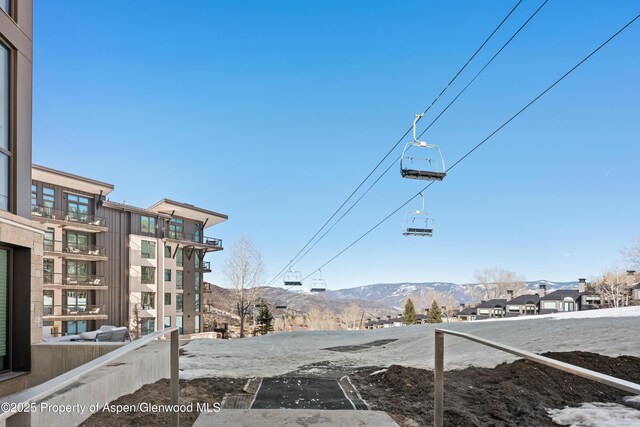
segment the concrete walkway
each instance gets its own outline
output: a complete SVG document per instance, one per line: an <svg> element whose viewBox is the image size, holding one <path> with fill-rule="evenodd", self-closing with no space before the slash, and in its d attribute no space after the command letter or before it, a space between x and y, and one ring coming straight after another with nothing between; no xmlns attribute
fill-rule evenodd
<svg viewBox="0 0 640 427"><path fill-rule="evenodd" d="M223 410L217 413L213 412L201 414L193 425L195 427L221 426L230 427L249 427L262 426L285 427L310 427L314 426L331 427L399 427L387 413L380 411L328 410L271 409L247 409L243 410Z"/></svg>

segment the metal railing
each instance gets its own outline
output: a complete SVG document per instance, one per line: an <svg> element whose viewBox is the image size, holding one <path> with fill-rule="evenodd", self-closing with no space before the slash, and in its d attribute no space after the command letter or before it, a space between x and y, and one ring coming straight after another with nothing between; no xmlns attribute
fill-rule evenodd
<svg viewBox="0 0 640 427"><path fill-rule="evenodd" d="M56 241L48 239L44 239L44 250L46 251L64 254L78 255L97 256L102 257L106 256L106 251L104 247L100 246L84 244L77 244L60 241Z"/></svg>
<svg viewBox="0 0 640 427"><path fill-rule="evenodd" d="M48 219L62 221L72 224L81 224L105 227L106 225L105 218L82 212L72 211L66 211L38 205L34 207L32 204L32 212L31 210L32 219L36 220L41 219L46 220Z"/></svg>
<svg viewBox="0 0 640 427"><path fill-rule="evenodd" d="M221 250L223 249L221 239L199 235L189 234L172 230L168 230L164 234L166 238L171 239L184 241L201 244L207 246L211 248L215 248Z"/></svg>
<svg viewBox="0 0 640 427"><path fill-rule="evenodd" d="M76 316L81 317L86 316L105 315L105 305L77 305L45 305L44 307L43 316Z"/></svg>
<svg viewBox="0 0 640 427"><path fill-rule="evenodd" d="M93 287L106 286L103 275L71 275L60 273L43 273L43 280L45 285L56 285L72 287L82 286L85 287Z"/></svg>
<svg viewBox="0 0 640 427"><path fill-rule="evenodd" d="M197 261L195 266L196 270L207 272L211 272L211 266L209 261Z"/></svg>
<svg viewBox="0 0 640 427"><path fill-rule="evenodd" d="M640 385L635 383L624 380L580 367L546 357L527 351L468 334L455 331L440 329L435 329L434 376L434 427L443 427L444 399L444 335L447 334L466 339L503 351L546 366L617 388L621 390L635 394L640 394Z"/></svg>
<svg viewBox="0 0 640 427"><path fill-rule="evenodd" d="M177 327L171 327L146 336L123 346L102 356L39 385L15 394L3 400L3 407L14 408L29 408L30 404L38 402L77 381L84 375L96 369L109 364L121 357L149 343L157 338L170 334L170 402L172 408L179 408L179 336ZM0 420L7 420L7 425L30 425L31 412L22 412L2 411L0 415ZM179 412L174 410L171 414L171 427L177 427L179 423ZM13 416L17 417L14 424L14 419L9 420Z"/></svg>

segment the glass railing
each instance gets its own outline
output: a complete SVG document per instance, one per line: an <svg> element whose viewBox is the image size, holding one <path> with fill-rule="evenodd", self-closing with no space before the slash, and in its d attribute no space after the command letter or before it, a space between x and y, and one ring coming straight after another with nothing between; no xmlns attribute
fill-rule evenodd
<svg viewBox="0 0 640 427"><path fill-rule="evenodd" d="M44 251L55 252L65 254L72 254L92 256L102 257L106 256L106 251L104 247L93 245L81 244L58 241L54 241L49 239L44 239Z"/></svg>
<svg viewBox="0 0 640 427"><path fill-rule="evenodd" d="M210 263L209 261L202 261L204 262L199 262L199 264L196 264L196 270L202 271L211 272L211 268Z"/></svg>
<svg viewBox="0 0 640 427"><path fill-rule="evenodd" d="M165 234L166 238L185 241L194 243L198 243L213 248L217 248L222 249L222 241L221 239L203 236L199 234L191 234L170 230Z"/></svg>
<svg viewBox="0 0 640 427"><path fill-rule="evenodd" d="M32 205L32 219L41 219L45 220L49 219L62 221L70 223L75 223L105 227L105 218L82 212L72 211L65 211L49 207Z"/></svg>
<svg viewBox="0 0 640 427"><path fill-rule="evenodd" d="M45 273L43 276L44 284L66 286L105 286L106 284L104 276L98 275L73 275L58 273Z"/></svg>
<svg viewBox="0 0 640 427"><path fill-rule="evenodd" d="M86 316L101 315L105 314L104 305L45 305L43 315L46 316Z"/></svg>

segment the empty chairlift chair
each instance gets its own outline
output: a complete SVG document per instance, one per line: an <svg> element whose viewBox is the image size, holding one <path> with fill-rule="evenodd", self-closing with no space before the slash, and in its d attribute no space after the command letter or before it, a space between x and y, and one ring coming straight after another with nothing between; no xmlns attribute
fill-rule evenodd
<svg viewBox="0 0 640 427"><path fill-rule="evenodd" d="M444 159L438 146L422 141L417 140L416 131L416 126L417 122L424 114L415 116L413 127L413 141L408 142L405 146L400 161L400 168L402 177L412 179L436 181L442 181L446 175Z"/></svg>
<svg viewBox="0 0 640 427"><path fill-rule="evenodd" d="M302 286L302 274L298 271L297 271L290 270L285 273L283 279L285 287L286 286Z"/></svg>
<svg viewBox="0 0 640 427"><path fill-rule="evenodd" d="M410 211L406 213L403 223L403 235L408 236L425 236L430 237L433 235L434 221L424 210L424 197L423 193L420 193L422 200L422 210Z"/></svg>
<svg viewBox="0 0 640 427"><path fill-rule="evenodd" d="M326 282L322 278L322 274L321 270L318 270L321 277L312 279L309 286L309 291L314 293L319 292L325 292L326 290Z"/></svg>

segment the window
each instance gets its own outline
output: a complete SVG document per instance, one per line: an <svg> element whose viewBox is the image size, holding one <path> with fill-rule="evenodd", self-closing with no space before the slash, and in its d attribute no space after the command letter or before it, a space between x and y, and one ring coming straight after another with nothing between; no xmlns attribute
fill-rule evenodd
<svg viewBox="0 0 640 427"><path fill-rule="evenodd" d="M166 282L170 282L171 280L171 269L165 269L164 272L164 279Z"/></svg>
<svg viewBox="0 0 640 427"><path fill-rule="evenodd" d="M51 315L53 314L54 298L54 291L52 290L44 290L43 292L44 306L43 314L44 316Z"/></svg>
<svg viewBox="0 0 640 427"><path fill-rule="evenodd" d="M200 296L197 292L194 296L195 297L194 304L194 311L199 312L200 310Z"/></svg>
<svg viewBox="0 0 640 427"><path fill-rule="evenodd" d="M55 217L53 209L55 204L55 193L54 189L50 188L43 188L43 216L50 218Z"/></svg>
<svg viewBox="0 0 640 427"><path fill-rule="evenodd" d="M183 332L183 316L176 316L176 326L178 327L179 333L180 334L184 333Z"/></svg>
<svg viewBox="0 0 640 427"><path fill-rule="evenodd" d="M155 330L155 318L143 318L141 324L141 333L142 335L146 335L154 332Z"/></svg>
<svg viewBox="0 0 640 427"><path fill-rule="evenodd" d="M46 231L44 237L44 250L47 251L53 251L54 249L54 232L55 234L54 228L49 227Z"/></svg>
<svg viewBox="0 0 640 427"><path fill-rule="evenodd" d="M164 316L164 328L172 327L171 326L171 316Z"/></svg>
<svg viewBox="0 0 640 427"><path fill-rule="evenodd" d="M179 270L177 270L176 273L176 288L179 289L183 289L183 271Z"/></svg>
<svg viewBox="0 0 640 427"><path fill-rule="evenodd" d="M74 335L79 334L85 332L87 332L87 321L68 321L67 324L67 331L66 331L68 335Z"/></svg>
<svg viewBox="0 0 640 427"><path fill-rule="evenodd" d="M197 291L200 289L201 277L200 273L195 273L195 290Z"/></svg>
<svg viewBox="0 0 640 427"><path fill-rule="evenodd" d="M478 314L483 315L488 315L490 314L490 310L487 308L482 308L478 310Z"/></svg>
<svg viewBox="0 0 640 427"><path fill-rule="evenodd" d="M140 226L141 234L155 236L156 234L156 218L152 217L142 216L140 218Z"/></svg>
<svg viewBox="0 0 640 427"><path fill-rule="evenodd" d="M168 229L169 238L181 240L184 238L184 223L183 219L177 218L172 218L169 222L169 231Z"/></svg>
<svg viewBox="0 0 640 427"><path fill-rule="evenodd" d="M154 242L142 240L141 243L141 248L142 258L151 259L155 259L155 253L156 243Z"/></svg>
<svg viewBox="0 0 640 427"><path fill-rule="evenodd" d="M183 267L183 250L182 248L178 248L177 250L176 257L176 263L177 267Z"/></svg>
<svg viewBox="0 0 640 427"><path fill-rule="evenodd" d="M142 292L141 295L141 303L142 309L154 309L155 307L155 293L153 292Z"/></svg>
<svg viewBox="0 0 640 427"><path fill-rule="evenodd" d="M67 250L72 251L87 252L89 248L88 247L88 235L83 233L75 232L67 232L66 239L67 245Z"/></svg>
<svg viewBox="0 0 640 427"><path fill-rule="evenodd" d="M172 256L171 246L167 245L165 245L164 250L165 258L171 258Z"/></svg>
<svg viewBox="0 0 640 427"><path fill-rule="evenodd" d="M142 266L141 269L141 283L144 284L155 284L155 274L156 268L154 267Z"/></svg>
<svg viewBox="0 0 640 427"><path fill-rule="evenodd" d="M79 280L86 280L88 276L89 266L88 262L84 261L75 261L69 260L66 264L66 278L68 284L77 284Z"/></svg>
<svg viewBox="0 0 640 427"><path fill-rule="evenodd" d="M68 219L71 221L76 221L84 223L88 223L89 205L89 198L72 194L67 194L67 207Z"/></svg>
<svg viewBox="0 0 640 427"><path fill-rule="evenodd" d="M6 12L10 17L11 15L11 0L0 0L0 8Z"/></svg>
<svg viewBox="0 0 640 427"><path fill-rule="evenodd" d="M37 202L37 185L33 185L32 183L31 188L31 200L32 212L36 210Z"/></svg>
<svg viewBox="0 0 640 427"><path fill-rule="evenodd" d="M542 308L545 309L556 309L556 302L554 301L543 301L542 304Z"/></svg>
<svg viewBox="0 0 640 427"><path fill-rule="evenodd" d="M45 258L43 261L43 280L45 284L50 284L54 283L54 260L52 259Z"/></svg>
<svg viewBox="0 0 640 427"><path fill-rule="evenodd" d="M171 305L171 293L165 293L164 296L164 304L167 305Z"/></svg>
<svg viewBox="0 0 640 427"><path fill-rule="evenodd" d="M200 333L200 316L198 315L196 315L194 319L195 320L195 324L194 333Z"/></svg>
<svg viewBox="0 0 640 427"><path fill-rule="evenodd" d="M176 293L176 311L178 312L182 312L183 310L183 294L178 293L177 295Z"/></svg>
<svg viewBox="0 0 640 427"><path fill-rule="evenodd" d="M194 242L201 242L201 224L197 223L195 225L196 230L195 228Z"/></svg>
<svg viewBox="0 0 640 427"><path fill-rule="evenodd" d="M87 304L87 291L66 291L66 304L68 309L74 311L85 311Z"/></svg>
<svg viewBox="0 0 640 427"><path fill-rule="evenodd" d="M10 108L9 77L9 50L0 43L0 141L0 210L9 211L10 182L11 170L10 172L11 155L9 140L9 112ZM8 0L3 0L0 5L7 7L4 3Z"/></svg>
<svg viewBox="0 0 640 427"><path fill-rule="evenodd" d="M507 305L507 311L512 313L514 312L516 313L520 311L520 306L518 305Z"/></svg>

